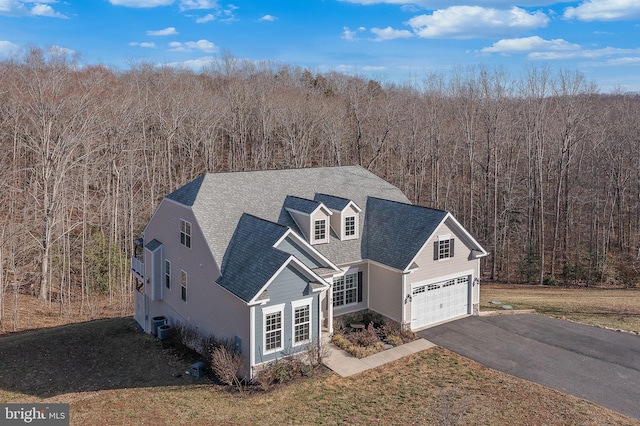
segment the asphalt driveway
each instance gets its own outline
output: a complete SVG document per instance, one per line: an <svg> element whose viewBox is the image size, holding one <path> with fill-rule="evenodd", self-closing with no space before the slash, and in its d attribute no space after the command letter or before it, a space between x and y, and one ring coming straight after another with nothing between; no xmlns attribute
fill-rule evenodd
<svg viewBox="0 0 640 426"><path fill-rule="evenodd" d="M614 331L533 314L521 314L465 318L418 332L419 336L436 344L489 367L585 399L623 414L640 420L640 336Z"/></svg>

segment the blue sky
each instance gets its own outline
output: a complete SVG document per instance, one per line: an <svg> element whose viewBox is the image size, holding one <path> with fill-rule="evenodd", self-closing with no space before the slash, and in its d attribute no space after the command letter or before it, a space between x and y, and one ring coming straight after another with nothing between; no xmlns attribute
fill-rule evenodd
<svg viewBox="0 0 640 426"><path fill-rule="evenodd" d="M507 0L310 0L282 1L234 0L230 2L207 0L0 0L0 58L30 46L80 54L82 64L102 64L123 69L138 61L185 66L198 70L200 66L225 52L246 60L276 60L290 65L305 67L317 72L335 71L395 82L420 79L428 73L475 65L502 66L517 76L533 65L581 72L605 93L619 88L625 91L640 91L640 0L587 0L558 2L553 0L521 0L515 3Z"/></svg>

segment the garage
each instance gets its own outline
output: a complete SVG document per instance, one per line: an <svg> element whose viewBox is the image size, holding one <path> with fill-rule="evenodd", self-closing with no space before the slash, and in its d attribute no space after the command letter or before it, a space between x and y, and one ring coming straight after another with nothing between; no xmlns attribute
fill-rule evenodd
<svg viewBox="0 0 640 426"><path fill-rule="evenodd" d="M411 286L411 329L416 329L464 315L469 313L470 276L468 275L458 277L430 283L418 283Z"/></svg>

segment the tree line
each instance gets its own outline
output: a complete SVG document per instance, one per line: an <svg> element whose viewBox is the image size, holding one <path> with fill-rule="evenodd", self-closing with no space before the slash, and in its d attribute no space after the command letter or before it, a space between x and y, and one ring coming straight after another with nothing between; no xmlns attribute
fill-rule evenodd
<svg viewBox="0 0 640 426"><path fill-rule="evenodd" d="M30 292L45 300L67 303L74 298L89 302L93 294L105 293L124 310L131 306L133 284L128 269L134 243L162 197L202 173L358 164L399 187L413 203L451 211L491 254L482 264L485 277L496 280L554 284L559 283L636 285L639 281L640 253L640 96L630 93L603 94L579 72L533 66L514 76L499 68L471 67L432 73L402 85L332 72L318 73L276 62L249 62L224 53L199 72L136 62L123 71L100 65L81 66L63 53L33 50L0 62L0 296L10 292Z"/></svg>

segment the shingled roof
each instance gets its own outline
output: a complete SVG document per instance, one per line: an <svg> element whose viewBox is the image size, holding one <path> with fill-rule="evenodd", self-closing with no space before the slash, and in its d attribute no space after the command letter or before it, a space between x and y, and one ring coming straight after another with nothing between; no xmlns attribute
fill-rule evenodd
<svg viewBox="0 0 640 426"><path fill-rule="evenodd" d="M206 174L168 195L167 198L191 208L215 258L221 261L221 276L217 282L231 292L247 302L254 298L266 282L289 260L291 255L273 247L289 230L300 233L287 208L309 213L315 210L321 203L334 210L341 210L351 202L364 209L359 224L359 239L341 241L332 232L328 244L317 244L312 247L336 265L370 259L400 270L405 270L436 228L447 216L448 212L412 205L399 189L358 166Z"/></svg>
<svg viewBox="0 0 640 426"><path fill-rule="evenodd" d="M345 198L324 194L316 194L314 198L317 201L321 202L330 209L338 211L341 211L348 206L351 200Z"/></svg>
<svg viewBox="0 0 640 426"><path fill-rule="evenodd" d="M249 302L290 257L291 255L273 247L276 242L287 232L288 228L278 224L264 220L245 213L240 219L234 233L229 247L223 259L221 267L223 273L216 282L243 300Z"/></svg>
<svg viewBox="0 0 640 426"><path fill-rule="evenodd" d="M285 208L285 199L290 196L313 200L317 194L332 194L338 197L351 200L361 207L366 205L367 197L376 197L406 203L410 202L399 189L370 172L359 166L331 167L246 172L212 173L204 175L168 195L167 198L187 206L190 206L207 241L215 259L223 259L241 216L245 213L298 230L297 226ZM332 234L329 243L313 246L322 254L336 264L354 262L363 258L362 238L342 242ZM360 220L359 236L362 234L364 220Z"/></svg>
<svg viewBox="0 0 640 426"><path fill-rule="evenodd" d="M366 250L364 257L401 270L405 270L413 259L448 213L445 211L371 197L367 200L363 239L364 237Z"/></svg>

